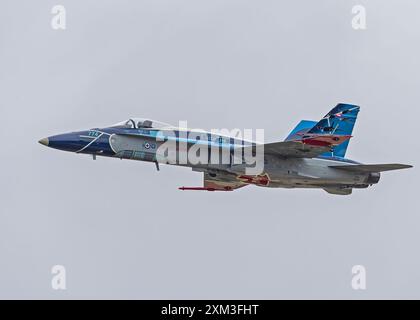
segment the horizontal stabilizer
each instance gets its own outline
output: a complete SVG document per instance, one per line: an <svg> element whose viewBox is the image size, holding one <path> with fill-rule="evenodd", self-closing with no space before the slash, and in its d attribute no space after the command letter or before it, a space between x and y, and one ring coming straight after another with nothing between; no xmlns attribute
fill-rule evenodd
<svg viewBox="0 0 420 320"><path fill-rule="evenodd" d="M411 165L399 164L372 164L368 165L360 164L357 164L353 165L348 165L328 166L331 168L342 170L344 170L354 172L366 172L364 173L380 172L394 170L404 169L408 168L412 168L412 166Z"/></svg>

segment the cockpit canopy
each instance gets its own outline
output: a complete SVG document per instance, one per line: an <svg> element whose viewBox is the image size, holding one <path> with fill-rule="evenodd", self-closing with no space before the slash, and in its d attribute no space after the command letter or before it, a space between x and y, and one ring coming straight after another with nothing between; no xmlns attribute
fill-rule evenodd
<svg viewBox="0 0 420 320"><path fill-rule="evenodd" d="M120 122L114 125L112 125L112 127L134 129L145 129L154 128L159 129L168 127L172 127L171 125L160 121L158 121L142 118L132 118L125 121Z"/></svg>

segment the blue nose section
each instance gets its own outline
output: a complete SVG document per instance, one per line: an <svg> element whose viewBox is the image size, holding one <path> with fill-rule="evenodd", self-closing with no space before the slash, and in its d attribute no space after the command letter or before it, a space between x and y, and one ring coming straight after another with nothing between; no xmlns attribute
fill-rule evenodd
<svg viewBox="0 0 420 320"><path fill-rule="evenodd" d="M92 129L87 131L74 132L56 135L46 138L40 140L39 143L46 146L57 149L65 151L81 153L86 154L91 154L107 156L114 156L115 154L110 145L109 140L110 134L96 129Z"/></svg>
<svg viewBox="0 0 420 320"><path fill-rule="evenodd" d="M52 136L47 138L49 147L65 151L76 152L82 150L88 143L89 142L82 139L81 140L81 135L84 133L79 132L75 132L73 133L69 133Z"/></svg>

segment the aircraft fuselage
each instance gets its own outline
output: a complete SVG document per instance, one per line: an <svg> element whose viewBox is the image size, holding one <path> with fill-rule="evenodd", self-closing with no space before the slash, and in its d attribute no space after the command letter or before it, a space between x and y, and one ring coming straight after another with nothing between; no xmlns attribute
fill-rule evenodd
<svg viewBox="0 0 420 320"><path fill-rule="evenodd" d="M176 161L170 164L191 167L194 171L213 172L216 176L218 171L229 172L241 178L244 182L264 187L303 188L338 188L342 187L365 188L379 181L379 174L347 172L330 168L331 165L347 165L355 162L347 159L317 158L287 158L270 155L265 155L263 172L255 176L248 176L245 171L245 163L233 163L233 150L239 146L250 146L252 142L236 139L221 135L217 136L204 132L194 132L182 130L171 130L171 134L166 134L164 130L158 130L151 128L120 128L110 127L69 133L49 137L40 141L44 145L60 150L96 156L102 156L158 163L165 162L157 156L157 149L169 139L173 139L177 146ZM196 143L204 144L208 150L208 160L216 151L220 155L225 151L229 156L218 163L193 163L185 156ZM183 162L178 159L183 158L187 160Z"/></svg>

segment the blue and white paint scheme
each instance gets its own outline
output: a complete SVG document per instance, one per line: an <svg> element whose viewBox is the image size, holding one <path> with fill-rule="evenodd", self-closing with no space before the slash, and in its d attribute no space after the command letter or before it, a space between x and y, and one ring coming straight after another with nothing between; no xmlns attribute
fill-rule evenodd
<svg viewBox="0 0 420 320"><path fill-rule="evenodd" d="M87 130L56 135L41 139L39 143L52 148L75 153L92 155L94 159L99 156L154 162L159 171L159 163L169 163L158 152L165 142L173 142L176 147L175 161L169 164L191 167L195 171L204 172L203 185L198 187L180 187L184 190L230 191L250 185L275 188L320 188L332 194L345 195L351 194L354 188L365 188L379 182L380 172L408 168L413 166L401 164L362 164L344 157L361 107L349 104L338 104L319 121L301 120L284 141L264 144L221 134L173 126L169 124L144 118L132 118L108 127ZM227 152L228 160L215 163L211 161L194 163L187 158L186 162L179 161L182 157L197 145L205 149L208 159L216 153ZM263 150L263 168L260 173L251 175L247 173L247 162L244 155L250 150L254 151ZM239 163L237 158L238 150L240 155Z"/></svg>

